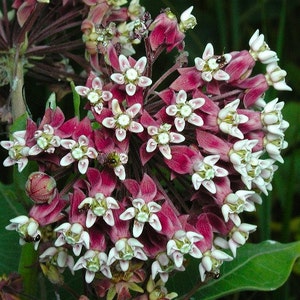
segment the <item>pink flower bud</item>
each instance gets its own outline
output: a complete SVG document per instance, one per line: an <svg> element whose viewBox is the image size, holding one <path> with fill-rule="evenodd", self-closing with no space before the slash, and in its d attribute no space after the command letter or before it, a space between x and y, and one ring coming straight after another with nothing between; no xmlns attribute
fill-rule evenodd
<svg viewBox="0 0 300 300"><path fill-rule="evenodd" d="M31 173L27 181L25 186L25 190L27 194L36 204L51 203L51 202L54 198L56 194L57 189L56 188L56 182L53 177L50 176L45 173L41 172L35 172Z"/></svg>

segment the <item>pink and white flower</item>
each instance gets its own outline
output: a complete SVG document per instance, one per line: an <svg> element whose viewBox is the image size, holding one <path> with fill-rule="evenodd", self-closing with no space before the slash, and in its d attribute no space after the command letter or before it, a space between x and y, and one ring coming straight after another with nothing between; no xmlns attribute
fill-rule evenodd
<svg viewBox="0 0 300 300"><path fill-rule="evenodd" d="M120 85L125 85L126 92L129 96L133 96L136 92L138 86L144 88L149 86L152 84L152 80L148 77L141 75L144 73L147 62L147 57L141 57L132 67L126 56L125 57L122 53L119 57L119 65L121 73L113 73L110 78L116 83Z"/></svg>

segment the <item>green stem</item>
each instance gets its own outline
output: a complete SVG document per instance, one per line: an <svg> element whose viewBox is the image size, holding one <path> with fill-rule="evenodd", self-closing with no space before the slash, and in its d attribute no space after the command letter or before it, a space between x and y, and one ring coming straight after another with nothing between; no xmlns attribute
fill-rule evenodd
<svg viewBox="0 0 300 300"><path fill-rule="evenodd" d="M17 118L26 113L26 108L25 101L23 97L24 75L24 65L22 60L16 52L14 63L14 68L12 74L12 78L10 94L11 107L12 111L13 120L15 121Z"/></svg>
<svg viewBox="0 0 300 300"><path fill-rule="evenodd" d="M37 291L37 284L38 270L37 259L38 255L36 250L34 250L34 244L32 243L26 243L26 244L22 246L21 254L19 263L19 267L18 272L21 276L23 280L23 291L21 299L27 300L28 299L27 295L33 297L36 295Z"/></svg>

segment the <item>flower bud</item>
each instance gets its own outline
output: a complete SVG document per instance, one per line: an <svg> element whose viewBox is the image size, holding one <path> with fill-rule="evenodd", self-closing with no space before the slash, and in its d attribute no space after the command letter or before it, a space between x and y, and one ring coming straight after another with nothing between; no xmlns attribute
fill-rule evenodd
<svg viewBox="0 0 300 300"><path fill-rule="evenodd" d="M53 177L50 176L45 173L41 172L34 172L32 173L31 173L27 181L25 186L25 190L27 194L36 204L51 203L54 198L56 194L56 182Z"/></svg>

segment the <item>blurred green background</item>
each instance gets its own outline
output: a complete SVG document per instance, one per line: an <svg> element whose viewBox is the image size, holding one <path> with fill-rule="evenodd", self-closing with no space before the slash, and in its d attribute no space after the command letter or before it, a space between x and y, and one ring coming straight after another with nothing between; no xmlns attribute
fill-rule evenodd
<svg viewBox="0 0 300 300"><path fill-rule="evenodd" d="M300 39L299 35L300 25L300 0L198 0L166 0L162 1L154 0L140 0L154 18L162 9L168 7L179 17L182 12L190 6L194 6L193 14L197 19L198 24L193 30L187 32L186 49L189 53L189 60L192 64L194 56L202 56L205 45L209 42L213 43L216 54L238 50L249 49L248 41L256 29L263 33L267 42L271 49L277 51L280 60L279 65L288 72L287 84L292 87L293 92L282 92L270 91L266 96L266 100L269 101L277 97L286 103L283 111L284 119L289 122L290 126L286 132L286 136L289 146L283 153L285 163L280 165L273 181L273 190L268 197L264 197L263 205L257 208L257 213L245 215L243 221L258 225L258 231L250 236L250 242L258 242L268 239L272 239L284 243L300 240L300 121ZM291 276L287 283L278 290L271 292L245 292L228 297L227 299L300 299L299 283L300 279L300 260L295 265ZM41 117L43 113L46 98L42 97L44 90L30 89L30 81L26 92L29 106L33 111L34 116ZM4 168L1 163L0 168L0 181L7 183L9 170ZM1 139L6 139L6 128L3 124L1 128ZM0 149L0 161L6 158L6 151ZM7 225L6 216L4 222L0 222L1 227ZM16 243L18 238L14 236ZM175 58L170 55L170 59Z"/></svg>

